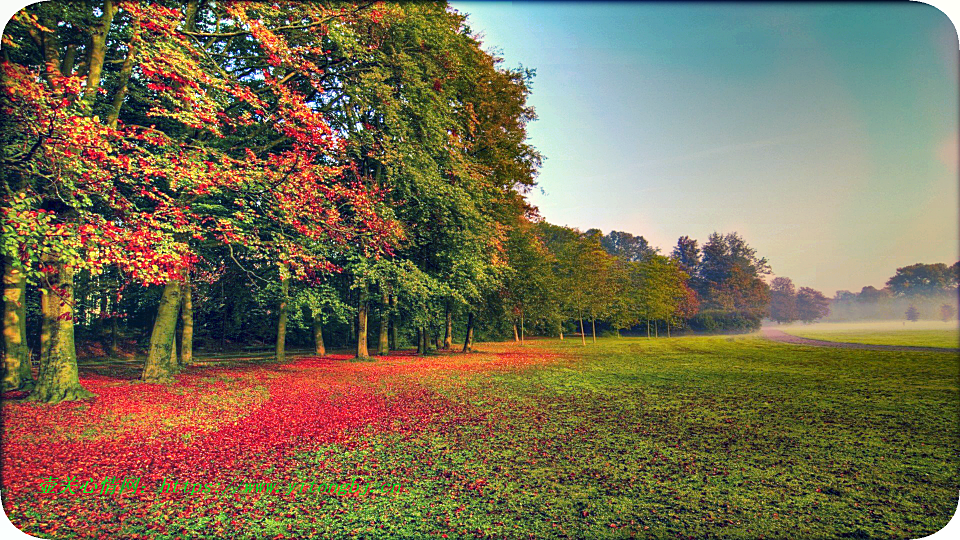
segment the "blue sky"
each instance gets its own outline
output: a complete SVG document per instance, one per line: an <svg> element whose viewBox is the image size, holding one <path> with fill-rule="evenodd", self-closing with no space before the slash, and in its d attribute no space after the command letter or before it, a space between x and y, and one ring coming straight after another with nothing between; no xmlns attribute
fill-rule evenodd
<svg viewBox="0 0 960 540"><path fill-rule="evenodd" d="M837 289L859 290L864 285L882 286L898 267L920 262L955 262L960 256L960 198L957 175L958 93L958 50L956 29L943 13L925 4L691 4L500 2L452 2L455 9L470 14L469 25L482 36L486 48L499 53L510 67L522 65L536 70L531 101L540 119L530 126L531 141L546 157L536 191L529 197L549 222L584 228L640 233L667 254L681 234L704 240L712 232L737 231L771 263L775 274L791 277L798 286L813 286L832 296Z"/></svg>

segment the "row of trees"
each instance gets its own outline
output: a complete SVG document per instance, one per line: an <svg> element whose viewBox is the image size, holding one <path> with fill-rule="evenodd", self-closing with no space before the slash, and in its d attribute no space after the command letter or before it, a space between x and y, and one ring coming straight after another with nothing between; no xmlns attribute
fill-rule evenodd
<svg viewBox="0 0 960 540"><path fill-rule="evenodd" d="M958 280L960 280L960 262L949 266L943 263L929 264L920 263L899 268L887 282L885 287L878 289L872 286L866 286L856 293L845 290L837 291L831 302L831 314L828 320L835 321L870 320L895 320L904 318L907 311L913 308L908 319L913 320L921 318L934 319L944 319L944 313L956 313L958 302Z"/></svg>
<svg viewBox="0 0 960 540"><path fill-rule="evenodd" d="M790 278L784 277L777 277L771 281L770 318L778 323L789 323L799 320L809 324L830 315L829 301L820 291L807 287L801 287L798 292Z"/></svg>
<svg viewBox="0 0 960 540"><path fill-rule="evenodd" d="M441 4L209 2L197 0L175 5L105 0L91 3L39 3L24 9L7 25L2 47L4 334L3 389L31 389L30 399L51 403L91 396L78 380L76 344L102 343L116 355L131 343L144 343L143 381L167 382L194 359L194 344L208 350L269 343L282 361L290 345L308 345L322 357L328 345L352 347L359 358L413 345L422 354L432 347L451 349L457 334L468 352L475 336L562 335L573 330L596 337L597 326L618 331L640 325L648 335L687 326L703 330L755 328L766 311L768 265L736 233L712 235L700 250L696 241L683 236L669 258L630 233L575 230L542 222L523 196L534 183L541 156L526 141L526 125L536 117L527 103L533 72L507 68L483 49L462 15ZM39 375L34 381L30 356L39 358Z"/></svg>

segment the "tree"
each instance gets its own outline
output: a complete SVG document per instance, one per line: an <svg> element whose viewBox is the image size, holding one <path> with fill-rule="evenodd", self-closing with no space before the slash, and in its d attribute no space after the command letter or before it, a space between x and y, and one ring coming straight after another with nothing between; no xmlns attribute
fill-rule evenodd
<svg viewBox="0 0 960 540"><path fill-rule="evenodd" d="M807 323L811 323L830 314L829 301L820 291L807 287L801 287L797 293L796 304L797 317L801 320Z"/></svg>
<svg viewBox="0 0 960 540"><path fill-rule="evenodd" d="M956 270L943 263L929 264L920 263L896 269L896 274L887 281L887 285L895 295L904 296L922 295L927 296L944 293L956 288Z"/></svg>
<svg viewBox="0 0 960 540"><path fill-rule="evenodd" d="M621 231L612 231L600 239L602 245L608 254L632 262L640 262L651 256L656 254L659 250L650 246L647 240L642 236L634 236L633 234Z"/></svg>
<svg viewBox="0 0 960 540"><path fill-rule="evenodd" d="M906 319L912 322L919 320L920 314L918 309L914 305L910 305L906 311L905 314Z"/></svg>
<svg viewBox="0 0 960 540"><path fill-rule="evenodd" d="M701 255L700 250L697 244L697 240L689 238L688 236L683 236L678 239L677 245L674 248L671 256L677 261L681 268L691 279L695 279L698 274L701 262Z"/></svg>
<svg viewBox="0 0 960 540"><path fill-rule="evenodd" d="M955 309L952 305L948 304L944 304L940 306L940 311L941 319L945 322L947 322L953 318L956 313Z"/></svg>
<svg viewBox="0 0 960 540"><path fill-rule="evenodd" d="M798 309L798 301L796 291L793 283L789 278L783 277L777 277L771 282L770 289L770 317L775 321L779 323L792 322L799 318Z"/></svg>

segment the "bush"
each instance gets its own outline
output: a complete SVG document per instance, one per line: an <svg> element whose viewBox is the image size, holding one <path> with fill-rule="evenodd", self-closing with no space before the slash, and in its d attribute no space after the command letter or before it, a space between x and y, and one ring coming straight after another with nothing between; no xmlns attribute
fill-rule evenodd
<svg viewBox="0 0 960 540"><path fill-rule="evenodd" d="M701 312L689 320L688 324L691 329L697 332L708 333L744 333L756 331L760 327L761 321L760 317L755 317L736 312L729 312L713 310L708 310Z"/></svg>

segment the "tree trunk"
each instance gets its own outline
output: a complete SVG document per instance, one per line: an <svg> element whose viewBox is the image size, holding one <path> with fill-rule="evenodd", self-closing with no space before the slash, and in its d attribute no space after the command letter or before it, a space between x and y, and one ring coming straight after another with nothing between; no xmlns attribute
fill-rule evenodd
<svg viewBox="0 0 960 540"><path fill-rule="evenodd" d="M423 328L417 328L417 355L424 355L426 352L426 345Z"/></svg>
<svg viewBox="0 0 960 540"><path fill-rule="evenodd" d="M616 331L616 336L618 339L621 338L620 328L617 328Z"/></svg>
<svg viewBox="0 0 960 540"><path fill-rule="evenodd" d="M27 400L49 403L56 403L93 397L94 395L79 384L74 335L73 304L73 269L58 263L54 274L50 276L50 285L56 286L56 291L45 288L41 295L42 324L40 369L36 387Z"/></svg>
<svg viewBox="0 0 960 540"><path fill-rule="evenodd" d="M591 318L592 326L592 337L593 343L596 343L596 331L595 318Z"/></svg>
<svg viewBox="0 0 960 540"><path fill-rule="evenodd" d="M465 341L464 340L463 353L471 352L473 343L474 319L474 315L472 311L468 315L468 320Z"/></svg>
<svg viewBox="0 0 960 540"><path fill-rule="evenodd" d="M181 345L180 349L181 361L184 366L188 366L193 364L193 333L194 329L192 299L192 285L189 277L189 273L186 273L182 288L182 310L181 314L182 326Z"/></svg>
<svg viewBox="0 0 960 540"><path fill-rule="evenodd" d="M150 341L149 350L141 379L146 382L171 382L177 370L176 364L170 364L171 348L175 347L175 332L181 298L181 289L179 281L170 281L164 287Z"/></svg>
<svg viewBox="0 0 960 540"><path fill-rule="evenodd" d="M390 350L397 350L399 345L398 340L398 332L397 321L398 317L391 317L390 336ZM395 316L396 315L397 301L396 295L391 295L390 302L391 310Z"/></svg>
<svg viewBox="0 0 960 540"><path fill-rule="evenodd" d="M523 344L525 339L524 318L524 313L521 307L520 316L520 343Z"/></svg>
<svg viewBox="0 0 960 540"><path fill-rule="evenodd" d="M113 18L117 11L117 7L112 0L105 0L99 25L93 31L91 35L87 66L87 78L82 100L82 104L86 113L91 113L100 88L101 74L106 55L106 41Z"/></svg>
<svg viewBox="0 0 960 540"><path fill-rule="evenodd" d="M670 328L669 321L666 321L667 336L669 339L670 335Z"/></svg>
<svg viewBox="0 0 960 540"><path fill-rule="evenodd" d="M378 348L378 354L382 356L389 354L389 323L390 319L389 310L389 295L385 292L383 292L380 313L380 324Z"/></svg>
<svg viewBox="0 0 960 540"><path fill-rule="evenodd" d="M110 352L111 356L115 358L119 357L119 347L118 340L119 336L117 311L111 314L111 343Z"/></svg>
<svg viewBox="0 0 960 540"><path fill-rule="evenodd" d="M583 322L582 311L578 311L580 326L582 342L582 344L584 347L586 343L585 340L585 332Z"/></svg>
<svg viewBox="0 0 960 540"><path fill-rule="evenodd" d="M289 277L281 274L281 287L279 309L278 327L276 345L276 357L279 362L285 361L285 344L286 330L288 318Z"/></svg>
<svg viewBox="0 0 960 540"><path fill-rule="evenodd" d="M361 298L358 307L357 319L356 358L365 359L369 357L367 341L368 311L368 305L365 296L365 291L362 291Z"/></svg>
<svg viewBox="0 0 960 540"><path fill-rule="evenodd" d="M226 330L227 326L227 320L229 312L226 300L224 288L224 281L221 277L220 284L221 282L221 299L223 306L224 311L223 316L221 323L220 351L224 351L225 349Z"/></svg>
<svg viewBox="0 0 960 540"><path fill-rule="evenodd" d="M561 341L564 340L563 324L561 321L558 326L559 333L559 337Z"/></svg>
<svg viewBox="0 0 960 540"><path fill-rule="evenodd" d="M2 391L25 389L33 389L35 382L33 378L26 338L26 283L22 272L13 267L11 258L7 257L4 261L3 286L3 296L4 310L3 321L4 353Z"/></svg>
<svg viewBox="0 0 960 540"><path fill-rule="evenodd" d="M650 322L648 319L646 322L647 336L647 338L650 338Z"/></svg>
<svg viewBox="0 0 960 540"><path fill-rule="evenodd" d="M318 357L325 357L325 347L323 339L322 324L322 315L318 313L314 317L313 326L315 341L315 352Z"/></svg>
<svg viewBox="0 0 960 540"><path fill-rule="evenodd" d="M512 326L513 330L513 336L514 342L518 342L520 341L519 334L516 322L514 322Z"/></svg>
<svg viewBox="0 0 960 540"><path fill-rule="evenodd" d="M654 325L655 333L655 337L659 338L659 321L655 321Z"/></svg>
<svg viewBox="0 0 960 540"><path fill-rule="evenodd" d="M452 347L453 336L452 333L452 312L451 307L449 301L446 303L445 316L445 330L443 346L444 350L450 350Z"/></svg>

